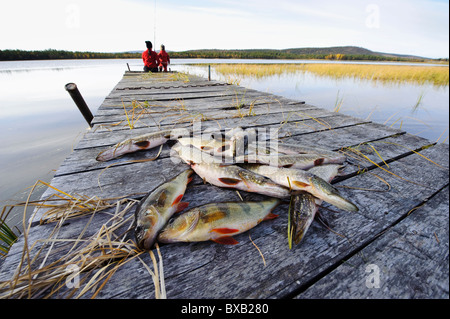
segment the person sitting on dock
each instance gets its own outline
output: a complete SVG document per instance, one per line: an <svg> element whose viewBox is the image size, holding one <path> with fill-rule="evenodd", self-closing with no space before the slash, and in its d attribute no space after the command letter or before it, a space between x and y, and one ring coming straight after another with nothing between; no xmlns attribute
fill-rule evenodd
<svg viewBox="0 0 450 319"><path fill-rule="evenodd" d="M170 58L168 54L165 50L165 46L163 45L161 45L161 49L159 53L158 52L159 61L160 59L159 70L162 72L164 69L164 72L167 72L167 67L169 63L170 65Z"/></svg>
<svg viewBox="0 0 450 319"><path fill-rule="evenodd" d="M147 49L149 49L142 53L142 57L144 64L144 71L147 72L158 72L158 67L159 61L158 54L154 51L152 49L152 45L151 41L145 41Z"/></svg>

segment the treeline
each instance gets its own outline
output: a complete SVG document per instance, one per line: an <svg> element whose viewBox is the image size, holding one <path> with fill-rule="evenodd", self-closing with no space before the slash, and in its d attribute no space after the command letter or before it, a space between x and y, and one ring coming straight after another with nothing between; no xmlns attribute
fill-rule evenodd
<svg viewBox="0 0 450 319"><path fill-rule="evenodd" d="M409 58L392 56L388 56L365 54L344 54L314 53L295 53L279 50L190 50L192 51L170 52L171 58L200 58L223 59L312 59L335 60L357 60L380 61L406 61L423 62L424 59L417 58Z"/></svg>
<svg viewBox="0 0 450 319"><path fill-rule="evenodd" d="M347 47L342 47L338 48L322 48L318 49L310 48L280 50L262 49L236 50L220 50L212 49L183 51L177 52L173 51L169 52L171 58L194 58L217 59L306 59L339 60L355 60L378 61L398 61L423 62L429 59L425 59L418 57L413 57L389 55L377 53L363 48ZM141 58L141 52L136 51L132 52L111 53L93 52L69 51L49 49L38 51L14 50L0 50L0 61L25 60L72 59L114 59ZM444 59L435 59L434 61L448 61L448 57Z"/></svg>
<svg viewBox="0 0 450 319"><path fill-rule="evenodd" d="M43 60L66 59L99 59L130 58L140 58L142 54L134 53L110 53L92 52L70 51L49 49L47 50L38 51L16 50L0 50L0 61L25 60Z"/></svg>

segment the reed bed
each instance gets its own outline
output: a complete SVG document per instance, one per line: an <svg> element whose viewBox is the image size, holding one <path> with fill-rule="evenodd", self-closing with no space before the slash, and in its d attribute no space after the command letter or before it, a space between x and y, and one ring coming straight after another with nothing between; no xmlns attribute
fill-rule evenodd
<svg viewBox="0 0 450 319"><path fill-rule="evenodd" d="M437 86L449 86L449 66L398 65L362 64L307 63L309 64L217 64L213 65L216 71L226 77L235 76L249 76L257 78L279 75L286 73L301 73L308 72L320 76L329 77L337 79L348 78L354 78L358 79L384 83L398 83L431 84Z"/></svg>

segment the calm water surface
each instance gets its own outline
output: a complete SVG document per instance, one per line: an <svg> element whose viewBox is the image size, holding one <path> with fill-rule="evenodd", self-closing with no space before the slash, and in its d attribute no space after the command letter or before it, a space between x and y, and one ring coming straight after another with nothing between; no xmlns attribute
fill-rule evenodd
<svg viewBox="0 0 450 319"><path fill-rule="evenodd" d="M122 77L129 63L132 70L142 70L142 63L140 59L129 60L69 60L0 62L0 171L1 175L0 190L0 205L26 200L30 187L38 180L50 181L55 171L89 127L64 88L65 83L75 82L94 115L105 98ZM340 112L393 126L432 140L444 141L448 135L449 118L449 86L438 88L428 85L388 85L350 79L336 80L305 73L275 75L261 79L240 78L240 85L250 88L277 94L331 110L340 104ZM221 60L180 59L172 61L171 69L207 77L207 66L190 65L196 63L290 63L294 61L252 60ZM21 216L11 216L10 225L21 221ZM212 79L224 80L224 77L214 72L212 67ZM44 190L34 193L34 198L38 199ZM299 63L315 63L318 61L295 61Z"/></svg>

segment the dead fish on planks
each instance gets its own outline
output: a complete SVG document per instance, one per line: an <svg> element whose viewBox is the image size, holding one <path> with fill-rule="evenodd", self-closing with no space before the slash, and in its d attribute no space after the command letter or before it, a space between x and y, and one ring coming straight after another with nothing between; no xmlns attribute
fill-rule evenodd
<svg viewBox="0 0 450 319"><path fill-rule="evenodd" d="M290 196L290 192L289 189L273 182L273 181L266 177L245 169L238 166L232 165L196 163L192 163L191 168L205 181L216 186L227 188L233 188L249 192L252 192L278 198L285 198Z"/></svg>
<svg viewBox="0 0 450 319"><path fill-rule="evenodd" d="M180 143L176 143L171 149L176 152L177 156L182 159L185 163L189 164L198 163L221 163L222 159L214 156L208 153L203 151L196 147L192 145L186 144L188 145L183 145ZM175 153L171 153L171 157L172 155Z"/></svg>
<svg viewBox="0 0 450 319"><path fill-rule="evenodd" d="M151 249L159 232L166 224L173 214L186 208L189 203L180 202L186 190L187 185L192 179L192 170L188 169L169 181L161 185L142 199L135 211L135 236L138 246L142 249L148 250Z"/></svg>
<svg viewBox="0 0 450 319"><path fill-rule="evenodd" d="M340 164L345 163L346 159L345 155L332 151L320 148L296 144L282 143L277 143L278 151L279 152L289 155L304 154L313 154L318 155L332 159L336 162L342 162Z"/></svg>
<svg viewBox="0 0 450 319"><path fill-rule="evenodd" d="M240 234L256 226L262 221L272 219L279 216L272 213L273 209L280 203L280 200L273 199L257 202L236 202L216 203L208 204L194 208L172 219L159 235L157 241L163 243L186 242L195 242L211 240L221 244L233 245L239 243L231 236Z"/></svg>
<svg viewBox="0 0 450 319"><path fill-rule="evenodd" d="M97 161L108 161L128 153L136 152L137 151L150 149L163 144L167 142L171 138L171 134L172 130L164 130L162 131L154 132L130 138L118 143L111 147L106 150L99 153L96 158Z"/></svg>
<svg viewBox="0 0 450 319"><path fill-rule="evenodd" d="M230 141L226 141L222 142L215 139L204 139L200 137L187 137L183 138L179 138L178 141L181 145L186 146L192 145L193 146L211 155L221 155L225 152L229 151L230 147Z"/></svg>
<svg viewBox="0 0 450 319"><path fill-rule="evenodd" d="M345 158L337 157L332 158L316 154L296 154L294 155L256 155L256 161L257 163L269 165L278 167L291 168L301 169L306 170L315 166L326 164L342 164L345 162Z"/></svg>
<svg viewBox="0 0 450 319"><path fill-rule="evenodd" d="M277 184L288 187L292 190L305 191L341 209L349 211L358 211L357 207L347 199L343 198L339 191L325 180L317 176L310 171L289 168L275 167L266 165L254 164L244 164L242 167L255 173L267 177Z"/></svg>
<svg viewBox="0 0 450 319"><path fill-rule="evenodd" d="M296 245L299 244L304 237L317 213L322 200L315 197L309 193L306 192L293 196L293 206L290 212L290 217L292 228L292 237ZM331 182L338 173L338 171L341 166L332 164L330 165L325 165L312 168L309 172L329 182Z"/></svg>

